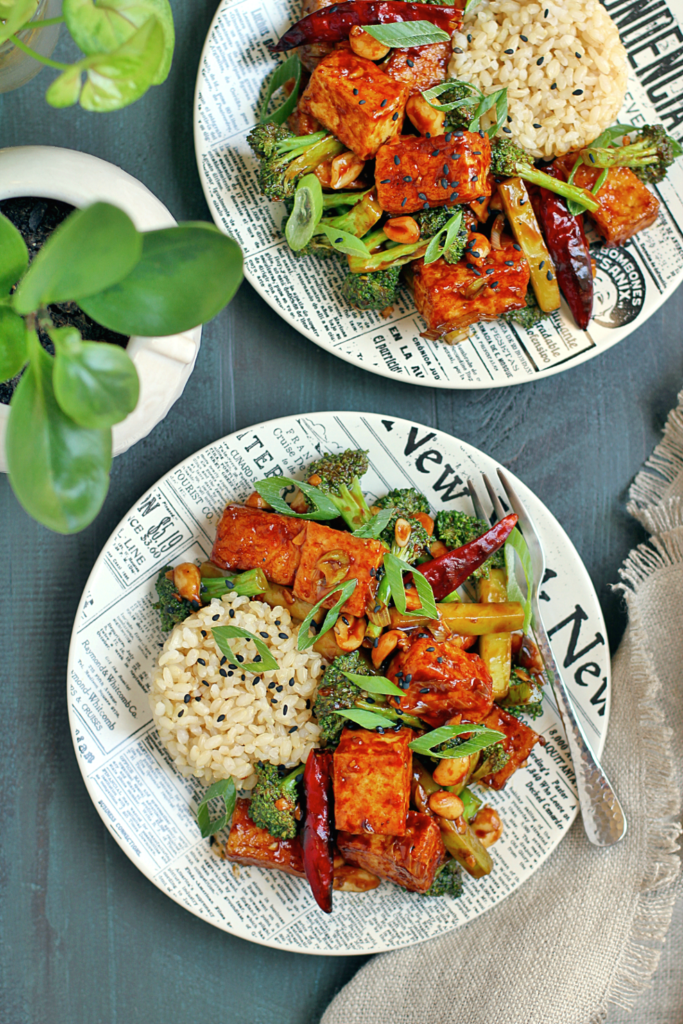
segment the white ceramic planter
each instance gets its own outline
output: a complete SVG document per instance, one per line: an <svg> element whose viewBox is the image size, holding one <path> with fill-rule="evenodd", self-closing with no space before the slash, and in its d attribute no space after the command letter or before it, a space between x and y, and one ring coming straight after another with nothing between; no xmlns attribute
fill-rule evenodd
<svg viewBox="0 0 683 1024"><path fill-rule="evenodd" d="M117 205L129 215L139 230L154 230L174 226L176 222L164 205L140 182L116 166L90 155L56 147L32 146L0 150L0 199L35 196L59 200L80 208L100 200ZM130 415L113 429L113 455L120 454L149 433L165 416L181 394L194 366L201 339L201 326L185 333L163 337L132 337L126 349L138 371L141 386L139 404ZM10 407L0 404L0 471L6 472L5 435Z"/></svg>

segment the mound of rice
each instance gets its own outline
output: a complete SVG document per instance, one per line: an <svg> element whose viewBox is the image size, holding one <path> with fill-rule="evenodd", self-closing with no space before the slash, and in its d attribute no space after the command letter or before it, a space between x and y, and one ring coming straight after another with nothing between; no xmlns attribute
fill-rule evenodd
<svg viewBox="0 0 683 1024"><path fill-rule="evenodd" d="M162 741L182 775L196 777L208 784L231 776L245 789L252 789L256 781L254 766L257 760L292 766L305 761L311 749L319 745L319 728L311 717L312 700L322 669L322 659L315 651L298 652L291 617L286 609L228 594L198 611L173 629L160 654L149 697L151 709ZM224 658L210 634L213 627L227 624L238 626L263 639L279 665L278 670L255 674L241 669L240 660L251 664L257 652L252 641L245 639L229 640L236 658L234 663Z"/></svg>
<svg viewBox="0 0 683 1024"><path fill-rule="evenodd" d="M453 35L454 52L449 67L451 77L474 83L487 95L507 86L511 138L535 156L548 158L588 144L616 119L626 92L628 68L626 51L620 41L617 28L598 0L569 0L563 6L551 0L528 2L524 0L484 0L466 17L461 32Z"/></svg>

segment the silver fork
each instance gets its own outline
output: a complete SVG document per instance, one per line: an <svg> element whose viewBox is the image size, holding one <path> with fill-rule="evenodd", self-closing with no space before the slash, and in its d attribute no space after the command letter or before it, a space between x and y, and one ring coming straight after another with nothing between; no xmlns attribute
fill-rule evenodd
<svg viewBox="0 0 683 1024"><path fill-rule="evenodd" d="M598 760L593 753L574 709L567 685L555 660L543 622L538 600L538 588L545 575L545 557L537 532L530 516L506 474L499 469L498 475L511 507L518 517L518 526L528 546L532 561L533 579L531 598L533 628L532 634L539 650L555 695L565 731L576 776L579 802L587 838L594 846L605 847L613 845L622 839L627 829L626 819L616 794ZM506 514L495 490L487 476L481 474L496 515L500 519ZM488 520L475 485L471 479L468 484L477 517Z"/></svg>

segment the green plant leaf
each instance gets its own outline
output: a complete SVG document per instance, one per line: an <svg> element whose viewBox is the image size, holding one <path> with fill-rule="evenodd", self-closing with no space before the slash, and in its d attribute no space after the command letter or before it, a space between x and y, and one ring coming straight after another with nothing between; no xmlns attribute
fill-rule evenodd
<svg viewBox="0 0 683 1024"><path fill-rule="evenodd" d="M300 626L297 641L297 649L301 651L306 650L313 646L318 639L330 630L335 624L339 615L341 608L355 590L358 579L349 579L341 586L336 588L318 601L309 612ZM336 593L340 595L336 603L328 610L322 625L315 636L308 636L308 632L316 613L329 598Z"/></svg>
<svg viewBox="0 0 683 1024"><path fill-rule="evenodd" d="M300 251L312 238L316 227L322 216L323 210L323 197L321 183L314 173L303 177L300 181L295 192L293 209L285 225L285 235L290 248L294 251Z"/></svg>
<svg viewBox="0 0 683 1024"><path fill-rule="evenodd" d="M346 677L357 686L369 693L378 694L386 694L396 696L403 697L404 693L399 687L386 677L380 676L368 676L360 674L342 672Z"/></svg>
<svg viewBox="0 0 683 1024"><path fill-rule="evenodd" d="M301 61L298 54L293 54L282 64L276 68L269 82L259 118L261 124L272 122L279 125L283 124L297 105L302 71ZM273 94L292 78L296 79L294 87L290 95L281 106L268 116L268 108Z"/></svg>
<svg viewBox="0 0 683 1024"><path fill-rule="evenodd" d="M279 666L266 644L258 637L246 630L235 626L226 625L212 628L212 635L221 652L233 662L237 661L235 655L227 642L228 639L245 638L253 642L258 652L258 661L250 663L242 663L241 667L246 670L258 673L277 670Z"/></svg>
<svg viewBox="0 0 683 1024"><path fill-rule="evenodd" d="M383 562L394 603L401 614L418 617L438 618L438 611L431 586L425 577L413 566L387 551ZM412 573L414 583L421 602L420 608L411 611L407 610L405 590L403 579L403 573Z"/></svg>
<svg viewBox="0 0 683 1024"><path fill-rule="evenodd" d="M404 48L417 47L442 42L450 42L450 37L447 32L428 21L412 21L408 22L393 22L384 24L366 25L362 26L365 32L386 46Z"/></svg>
<svg viewBox="0 0 683 1024"><path fill-rule="evenodd" d="M4 43L9 37L13 35L28 21L33 17L37 9L39 0L14 0L11 4L4 3L0 8L0 44Z"/></svg>
<svg viewBox="0 0 683 1024"><path fill-rule="evenodd" d="M436 758L447 759L466 756L477 752L495 743L505 740L505 734L482 726L469 723L464 723L456 725L440 727L410 742L409 747L416 753ZM443 743L457 736L472 733L471 738L454 747L440 751L434 749Z"/></svg>
<svg viewBox="0 0 683 1024"><path fill-rule="evenodd" d="M41 348L36 335L32 333L29 339L30 362L13 395L6 438L6 451L11 485L19 502L32 517L45 526L61 534L75 533L89 525L98 513L107 494L111 461L111 430L88 430L79 426L63 413L55 398L52 380L53 359Z"/></svg>
<svg viewBox="0 0 683 1024"><path fill-rule="evenodd" d="M50 337L55 345L55 357L53 373L53 383L56 398L63 412L81 426L96 429L108 428L121 421L136 407L139 396L139 379L133 362L120 346L100 342L82 341L79 331L72 327L50 330Z"/></svg>
<svg viewBox="0 0 683 1024"><path fill-rule="evenodd" d="M363 241L349 232L326 224L322 222L318 224L314 234L324 234L332 246L335 250L345 254L368 256L370 255L369 251Z"/></svg>
<svg viewBox="0 0 683 1024"><path fill-rule="evenodd" d="M383 508L377 513L366 523L352 532L353 536L365 539L378 539L381 533L386 527L394 514L394 508Z"/></svg>
<svg viewBox="0 0 683 1024"><path fill-rule="evenodd" d="M342 711L340 710L334 712L342 717L346 718L366 729L373 730L379 728L392 728L395 723L383 716L361 709L351 709Z"/></svg>
<svg viewBox="0 0 683 1024"><path fill-rule="evenodd" d="M177 227L144 233L142 257L130 274L112 287L91 295L80 304L87 314L105 327L127 335L160 336L175 334L211 320L232 298L242 280L242 254L236 242L208 223L187 223Z"/></svg>
<svg viewBox="0 0 683 1024"><path fill-rule="evenodd" d="M519 602L524 608L523 632L527 633L532 617L531 597L533 582L533 573L531 557L527 544L519 530L515 528L506 540L504 547L504 553L507 576L508 596L508 601ZM517 582L515 552L519 558L523 571L526 583L527 593L525 598Z"/></svg>
<svg viewBox="0 0 683 1024"><path fill-rule="evenodd" d="M26 330L23 319L6 306L0 306L0 381L6 381L11 379L19 373L27 361L27 353Z"/></svg>
<svg viewBox="0 0 683 1024"><path fill-rule="evenodd" d="M87 55L114 52L153 16L159 20L164 34L164 49L163 58L151 83L157 85L165 81L170 69L175 41L175 35L172 11L168 0L63 0L63 13L68 30L79 48Z"/></svg>
<svg viewBox="0 0 683 1024"><path fill-rule="evenodd" d="M278 476L256 481L253 486L257 492L275 511L292 518L307 520L325 521L338 518L339 510L324 492L306 482ZM287 503L280 495L282 489L297 486L303 493L312 507L312 511L305 513L295 513Z"/></svg>
<svg viewBox="0 0 683 1024"><path fill-rule="evenodd" d="M0 297L4 296L19 280L27 268L29 260L27 248L20 233L8 218L0 213Z"/></svg>
<svg viewBox="0 0 683 1024"><path fill-rule="evenodd" d="M236 787L231 777L212 784L207 790L197 809L197 821L202 837L206 838L222 830L227 824L234 812L236 801ZM224 802L224 813L212 821L209 814L208 803L213 799L222 797Z"/></svg>
<svg viewBox="0 0 683 1024"><path fill-rule="evenodd" d="M82 107L87 110L97 112L107 112L120 109L139 99L155 81L164 59L165 47L164 31L159 20L152 16L129 39L113 52L94 54L85 58L68 68L51 84L46 93L46 99L52 106L61 107L71 105L79 99ZM85 82L80 89L81 77L85 72Z"/></svg>
<svg viewBox="0 0 683 1024"><path fill-rule="evenodd" d="M142 236L138 233L129 217L121 209L106 203L97 203L84 209L75 211L57 228L35 258L13 297L13 306L18 313L25 315L36 310L42 305L70 300L79 301L116 283L130 273L139 261L142 249Z"/></svg>

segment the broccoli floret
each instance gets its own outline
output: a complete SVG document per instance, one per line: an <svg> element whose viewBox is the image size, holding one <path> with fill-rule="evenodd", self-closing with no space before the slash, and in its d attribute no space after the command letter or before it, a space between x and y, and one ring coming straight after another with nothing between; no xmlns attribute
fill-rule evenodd
<svg viewBox="0 0 683 1024"><path fill-rule="evenodd" d="M458 862L454 859L450 859L439 869L430 888L421 895L431 897L441 897L448 896L452 898L460 898L463 894L462 870Z"/></svg>
<svg viewBox="0 0 683 1024"><path fill-rule="evenodd" d="M509 705L505 705L505 711L517 718L522 718L522 716L527 715L533 720L539 718L543 713L543 706L541 701L526 704L513 706Z"/></svg>
<svg viewBox="0 0 683 1024"><path fill-rule="evenodd" d="M450 549L459 548L479 537L489 529L489 524L469 514L455 510L442 510L437 513L435 524L435 535ZM483 578L487 579L491 568L501 568L505 567L503 548L501 548L492 555L477 569L471 574L473 578Z"/></svg>
<svg viewBox="0 0 683 1024"><path fill-rule="evenodd" d="M172 630L175 625L181 622L198 609L199 604L180 597L176 590L173 580L167 577L167 573L172 573L174 567L167 565L161 569L155 584L156 589L159 600L152 606L159 612L161 627L164 632Z"/></svg>
<svg viewBox="0 0 683 1024"><path fill-rule="evenodd" d="M526 294L526 304L524 308L515 310L511 310L502 314L500 318L510 323L518 324L528 330L541 320L548 318L551 314L541 310L535 298L533 289L529 288Z"/></svg>
<svg viewBox="0 0 683 1024"><path fill-rule="evenodd" d="M509 689L507 695L498 702L506 711L519 718L521 714L527 714L533 719L539 718L543 711L542 703L543 693L542 685L538 680L516 665L511 671Z"/></svg>
<svg viewBox="0 0 683 1024"><path fill-rule="evenodd" d="M379 508L399 508L408 516L412 516L419 512L420 513L430 514L430 508L429 503L425 495L413 488L399 488L391 491L386 495L378 499L375 503Z"/></svg>
<svg viewBox="0 0 683 1024"><path fill-rule="evenodd" d="M428 553L431 539L423 525L416 519L412 518L404 508L394 508L388 524L380 534L380 538L390 550L392 554L413 565L421 555ZM399 544L395 535L396 522L403 520L410 528L410 534L406 544ZM382 587L381 584L378 593L378 600L381 604L379 595Z"/></svg>
<svg viewBox="0 0 683 1024"><path fill-rule="evenodd" d="M412 215L419 225L421 239L427 239L438 233L448 222L453 216L457 209L440 207L416 212ZM463 256L467 242L469 230L463 217L456 237L447 250L440 253L447 263L454 264L460 262Z"/></svg>
<svg viewBox="0 0 683 1024"><path fill-rule="evenodd" d="M287 770L279 766L258 762L256 766L257 782L253 791L249 811L250 816L255 825L266 830L276 838L291 839L296 835L297 827L295 813L298 796L298 784L303 776L303 765L298 766L288 774L283 773Z"/></svg>
<svg viewBox="0 0 683 1024"><path fill-rule="evenodd" d="M491 142L491 173L503 178L519 177L559 195L573 200L587 209L596 210L599 205L589 192L577 186L553 177L534 166L533 158L509 139L495 138Z"/></svg>
<svg viewBox="0 0 683 1024"><path fill-rule="evenodd" d="M399 287L400 265L379 272L358 274L352 273L347 274L342 286L342 294L348 303L353 307L364 310L383 310L397 302L397 295Z"/></svg>
<svg viewBox="0 0 683 1024"><path fill-rule="evenodd" d="M485 748L481 751L481 760L474 777L479 779L484 775L492 774L504 768L510 759L510 755L504 748L500 742L496 742L489 747Z"/></svg>
<svg viewBox="0 0 683 1024"><path fill-rule="evenodd" d="M589 166L603 168L623 166L629 168L645 183L656 184L664 179L668 169L683 150L678 142L668 135L662 125L645 125L640 129L635 139L625 146L592 148L588 147L581 151L583 163Z"/></svg>
<svg viewBox="0 0 683 1024"><path fill-rule="evenodd" d="M352 531L357 529L373 517L362 492L359 480L368 470L367 451L351 449L338 454L327 453L309 466L309 481L326 493L339 510L341 516Z"/></svg>
<svg viewBox="0 0 683 1024"><path fill-rule="evenodd" d="M472 89L466 82L454 81L450 88L441 93L435 102L439 105L444 105L459 101L466 101L460 106L445 112L444 132L456 130L468 130L470 123L473 121L478 102Z"/></svg>
<svg viewBox="0 0 683 1024"><path fill-rule="evenodd" d="M319 132L311 135L297 136L285 127L269 123L254 127L246 138L253 152L261 159L258 178L261 194L272 200L283 200L294 195L298 178L313 171L322 161L343 151L344 147L334 136Z"/></svg>

